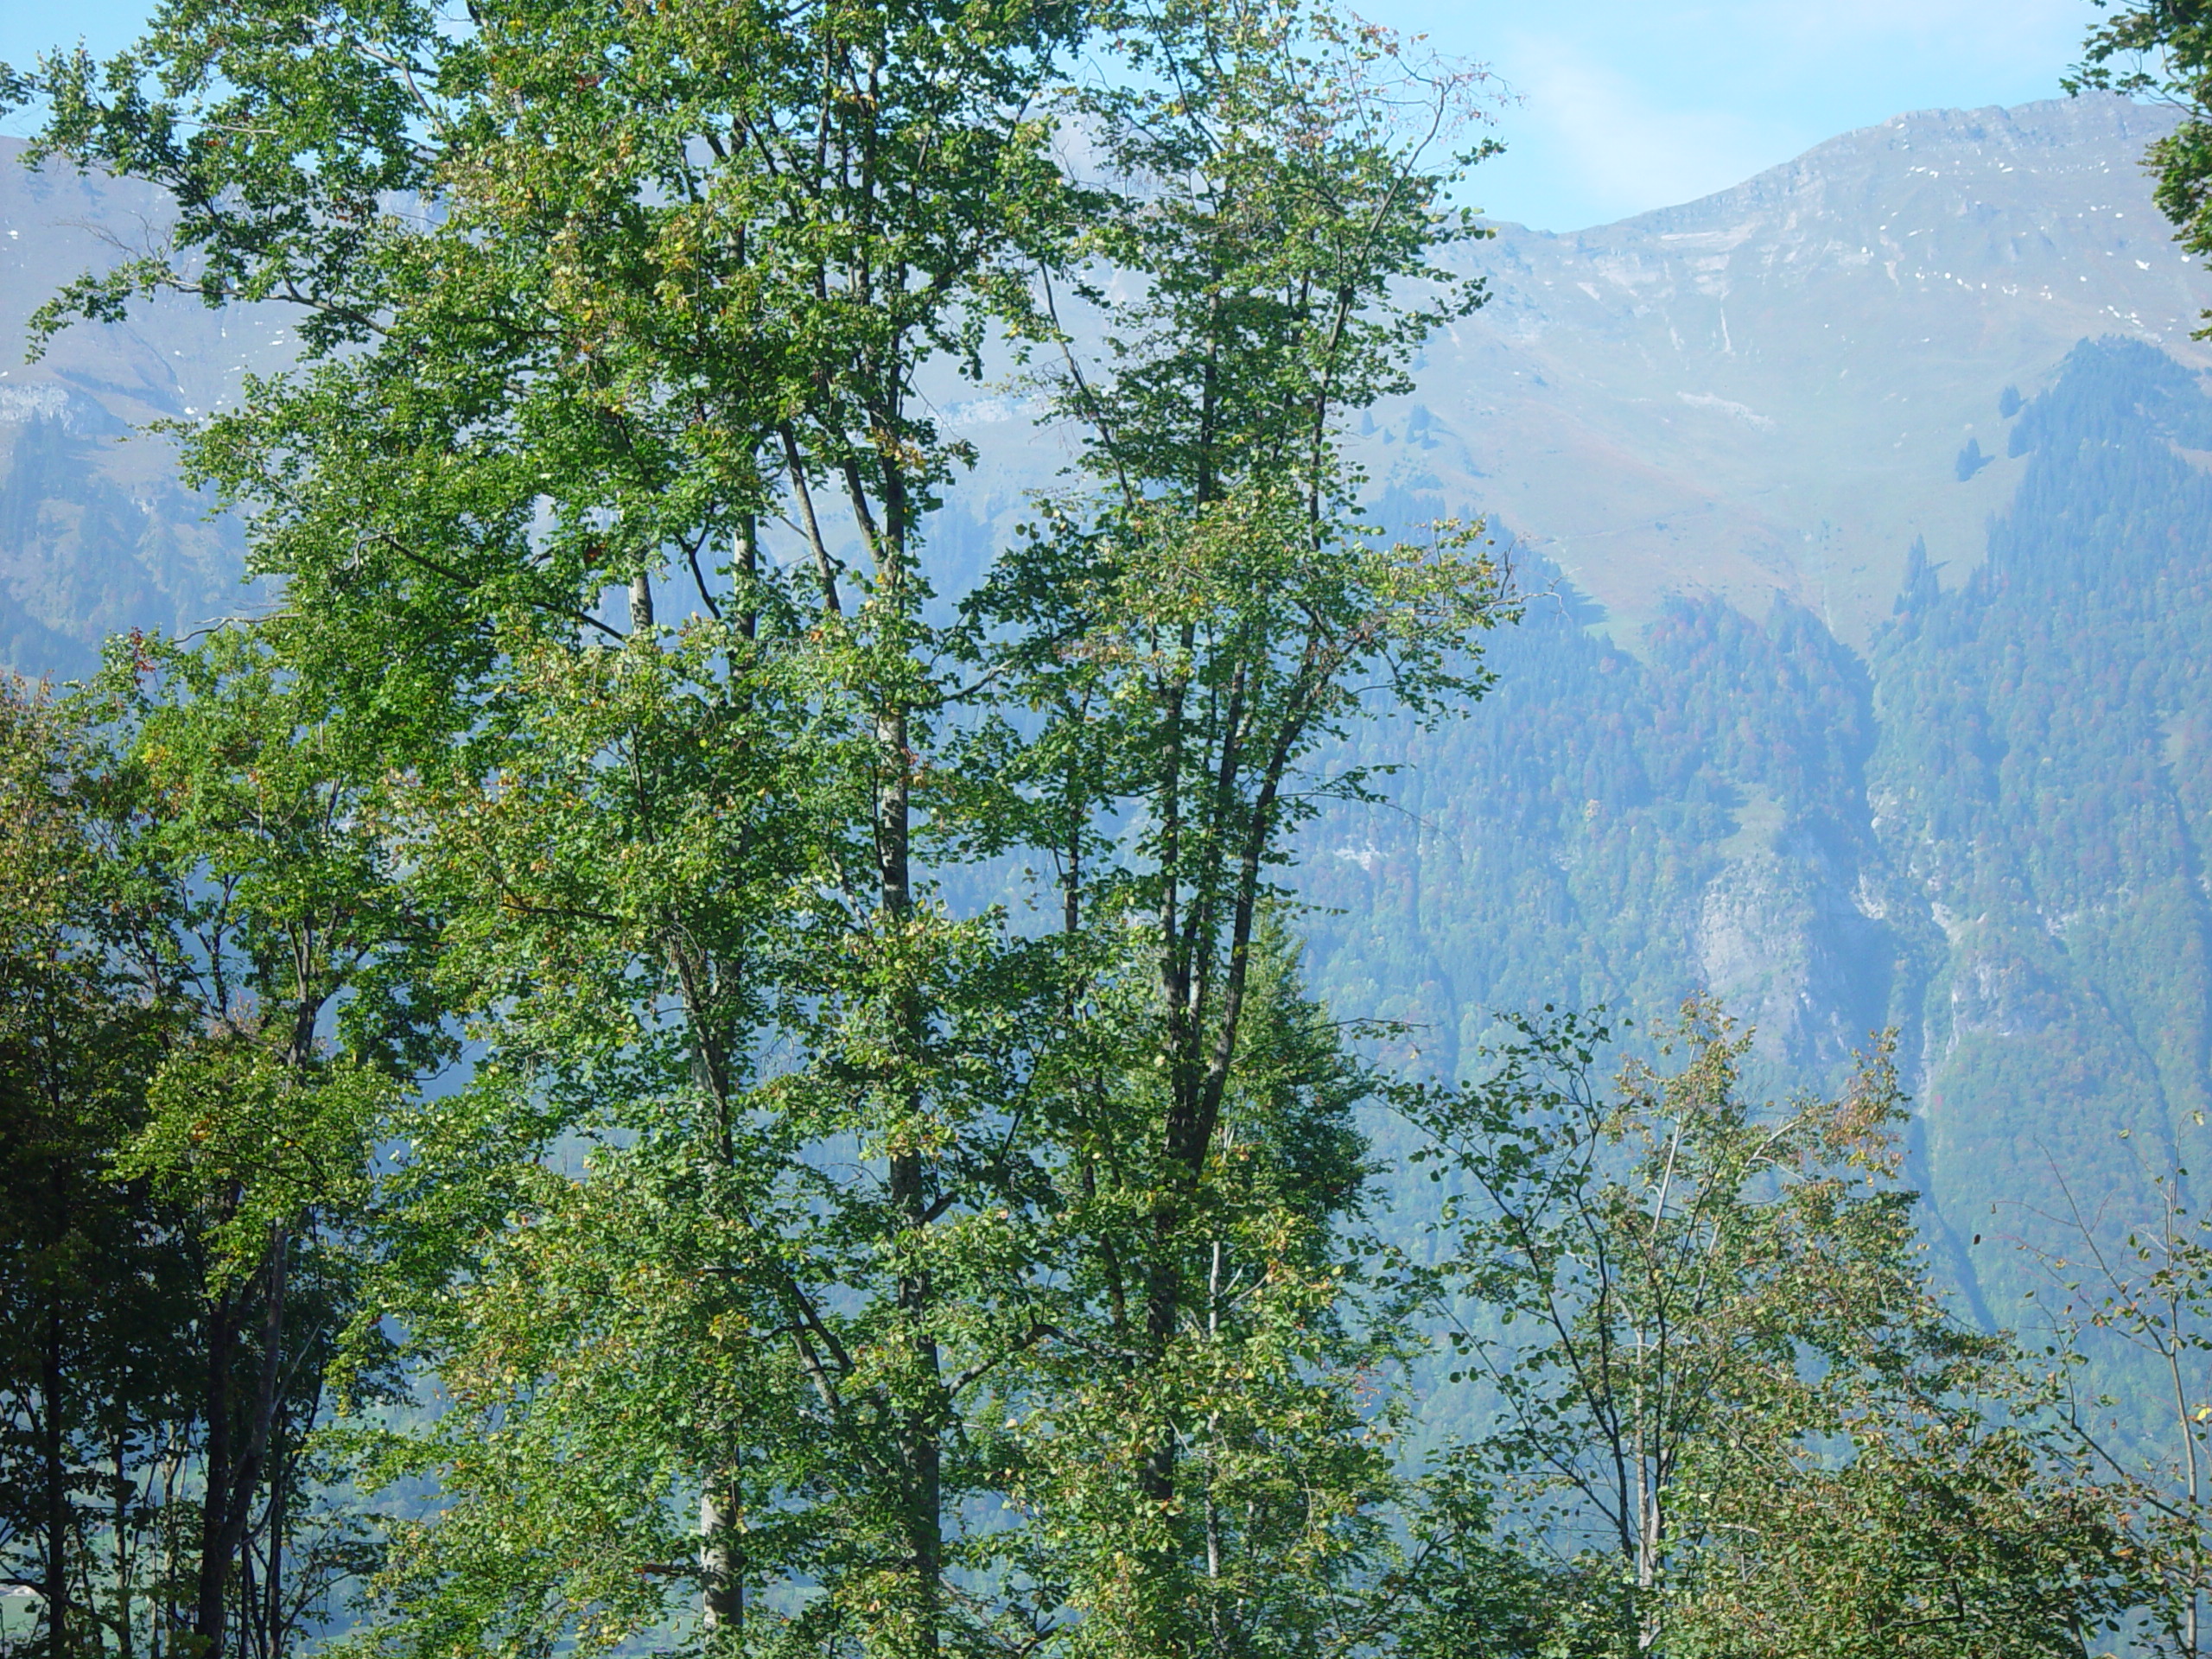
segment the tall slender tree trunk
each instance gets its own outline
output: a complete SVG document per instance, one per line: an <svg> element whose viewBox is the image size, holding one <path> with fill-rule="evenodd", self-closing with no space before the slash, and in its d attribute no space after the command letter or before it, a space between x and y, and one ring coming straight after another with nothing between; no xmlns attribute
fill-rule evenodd
<svg viewBox="0 0 2212 1659"><path fill-rule="evenodd" d="M1195 1185L1203 1167L1204 1147L1192 1155L1190 1141L1198 1114L1198 1065L1205 1014L1196 957L1211 945L1194 927L1186 933L1181 910L1182 820L1185 687L1179 681L1166 688L1162 703L1162 760L1158 779L1163 880L1160 915L1162 989L1167 1020L1168 1118L1163 1127L1164 1171L1152 1219L1152 1259L1147 1273L1147 1329L1154 1363L1164 1359L1181 1313L1182 1185ZM1218 406L1218 292L1209 305L1208 355L1202 372L1193 504L1201 513L1213 499L1217 485L1212 445ZM1175 1496L1175 1425L1164 1422L1146 1461L1141 1484L1147 1499L1164 1505ZM1189 664L1197 639L1195 626L1186 622L1180 632L1179 665Z"/></svg>
<svg viewBox="0 0 2212 1659"><path fill-rule="evenodd" d="M750 585L758 576L758 538L757 518L748 512L741 518L736 537L734 562L738 572L747 586L740 619L741 631L747 639L756 639L758 628L758 608Z"/></svg>
<svg viewBox="0 0 2212 1659"><path fill-rule="evenodd" d="M1147 1352L1155 1366L1163 1361L1173 1339L1181 1303L1180 1261L1181 1198L1196 1043L1188 949L1194 944L1184 938L1179 884L1183 738L1185 689L1172 682L1161 694L1161 754L1157 809L1160 819L1161 883L1158 915L1160 989L1166 1022L1163 1045L1168 1089L1167 1117L1162 1128L1162 1158L1151 1217L1150 1260L1144 1265ZM1148 1502L1165 1505L1174 1495L1176 1444L1173 1424L1159 1424L1141 1477L1141 1487ZM1188 660L1194 632L1186 626L1182 635L1182 659Z"/></svg>
<svg viewBox="0 0 2212 1659"><path fill-rule="evenodd" d="M50 1655L61 1659L68 1653L72 1632L67 1573L67 1541L70 1520L62 1398L65 1383L61 1313L58 1290L50 1288L41 1358L41 1381L44 1408L41 1437L45 1488L43 1592Z"/></svg>
<svg viewBox="0 0 2212 1659"><path fill-rule="evenodd" d="M228 1313L218 1321L219 1338L210 1343L209 1450L195 1624L195 1633L202 1638L204 1659L219 1659L226 1637L226 1592L231 1567L244 1545L254 1495L260 1484L275 1424L285 1323L289 1236L283 1226L272 1226L270 1236L260 1370L245 1446L232 1456L232 1407L230 1396L230 1361L235 1348L236 1313Z"/></svg>
<svg viewBox="0 0 2212 1659"><path fill-rule="evenodd" d="M266 1578L263 1603L264 1646L268 1659L280 1659L287 1640L283 1600L283 1550L289 1490L281 1434L273 1433L269 1463L270 1501Z"/></svg>
<svg viewBox="0 0 2212 1659"><path fill-rule="evenodd" d="M1206 1423L1206 1450L1203 1477L1205 1485L1205 1516L1209 1636L1213 1653L1220 1659L1230 1651L1230 1634L1225 1613L1224 1583L1224 1541L1217 1491L1219 1471L1219 1413L1210 1413ZM1218 1239L1212 1243L1207 1285L1207 1336L1210 1345L1219 1343L1221 1285L1223 1248Z"/></svg>
<svg viewBox="0 0 2212 1659"><path fill-rule="evenodd" d="M209 1320L207 1347L205 1486L193 1628L209 1659L219 1654L225 1637L225 1600L228 1561L220 1547L232 1478L233 1414L231 1382L236 1341L236 1303L227 1292L215 1300Z"/></svg>
<svg viewBox="0 0 2212 1659"><path fill-rule="evenodd" d="M939 1350L929 1330L933 1290L926 1270L912 1267L900 1271L895 1297L906 1324L915 1395L902 1409L899 1438L907 1491L904 1495L916 1659L933 1659L938 1649L944 1548ZM874 836L883 925L902 933L912 918L912 807L913 766L912 709L899 691L885 694L874 715L880 768ZM884 466L880 524L871 509L859 467L848 460L844 472L855 522L875 561L878 626L895 631L901 651L911 618L909 512L905 481L895 463ZM930 1197L923 1154L911 1147L894 1144L889 1158L889 1195L893 1213L914 1249L930 1221ZM924 1045L924 1014L917 987L903 983L895 989L892 1021L901 1058L918 1058ZM911 1090L900 1103L909 1124L918 1120L924 1103ZM886 430L896 424L894 410L883 414Z"/></svg>
<svg viewBox="0 0 2212 1659"><path fill-rule="evenodd" d="M741 1639L745 1624L744 1559L739 1541L741 1534L735 1471L722 1468L711 1473L702 1492L700 1507L702 1620L708 1631L725 1631Z"/></svg>
<svg viewBox="0 0 2212 1659"><path fill-rule="evenodd" d="M112 1564L115 1583L117 1648L118 1659L134 1659L135 1645L133 1626L133 1553L129 1541L128 1504L133 1491L126 1472L126 1449L119 1433L111 1446L113 1484L111 1490Z"/></svg>
<svg viewBox="0 0 2212 1659"><path fill-rule="evenodd" d="M916 1596L916 1652L925 1657L936 1654L943 1558L941 1414L935 1395L939 1370L938 1348L928 1329L932 1290L927 1272L911 1268L900 1275L897 1294L899 1308L908 1322L916 1377L926 1392L904 1412L903 1449L910 1489L906 1501L911 1568ZM875 729L886 766L877 826L881 903L887 925L902 930L912 918L910 725L907 709L894 701L880 711ZM919 1232L928 1224L929 1197L922 1155L918 1151L895 1149L889 1161L890 1195L895 1213L918 1247ZM922 1015L918 998L911 988L901 987L894 1018L901 1045L912 1054L920 1047ZM910 1116L918 1116L921 1102L906 1101Z"/></svg>

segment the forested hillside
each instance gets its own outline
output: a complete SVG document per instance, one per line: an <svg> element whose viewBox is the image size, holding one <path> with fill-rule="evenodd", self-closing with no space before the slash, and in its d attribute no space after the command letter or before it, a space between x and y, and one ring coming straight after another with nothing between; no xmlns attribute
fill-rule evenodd
<svg viewBox="0 0 2212 1659"><path fill-rule="evenodd" d="M1464 722L1394 746L1396 809L1338 814L1317 830L1309 871L1318 976L1339 1005L1416 1022L1423 1061L1447 1073L1467 1065L1497 1012L1601 1002L1650 1022L1692 989L1709 989L1757 1028L1770 1081L1826 1081L1878 1027L1897 1027L1947 1269L1998 1319L2020 1318L2023 1266L1998 1240L2040 1230L2019 1206L2061 1207L2060 1177L2088 1209L2140 1213L2146 1172L2196 1156L2207 1097L2212 943L2201 851L2207 831L2212 524L2212 408L2196 376L2141 342L2085 341L2011 423L2008 448L2024 461L2015 498L1989 526L1987 558L1961 576L1912 550L1905 588L1864 659L1785 598L1756 620L1718 601L1678 601L1626 651L1590 627L1591 607L1532 555L1521 569L1541 596L1493 648L1500 683Z"/></svg>
<svg viewBox="0 0 2212 1659"><path fill-rule="evenodd" d="M2212 636L2212 483L2202 470L2212 415L2199 379L2142 345L2106 341L2078 349L2052 391L2025 406L2008 442L2029 463L2009 512L1991 528L1988 560L1955 592L1909 591L1873 655L1880 735L1869 774L1875 829L1939 931L1929 935L1918 1040L1933 1185L1957 1230L1973 1230L1991 1201L2055 1203L2062 1179L2089 1205L2141 1187L2140 1167L2202 1158L2212 991L2212 948L2202 851L2212 826L2212 758L2206 747Z"/></svg>

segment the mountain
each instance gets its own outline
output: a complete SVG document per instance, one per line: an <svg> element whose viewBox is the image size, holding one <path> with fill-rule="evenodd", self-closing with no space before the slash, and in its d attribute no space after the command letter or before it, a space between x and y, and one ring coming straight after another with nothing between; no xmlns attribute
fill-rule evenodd
<svg viewBox="0 0 2212 1659"><path fill-rule="evenodd" d="M1308 862L1316 979L1339 1007L1412 1021L1426 1064L1463 1071L1500 1010L1599 1002L1652 1027L1689 990L1711 990L1758 1029L1758 1082L1777 1090L1834 1081L1877 1027L1893 1027L1915 1109L1913 1155L1946 1274L1993 1318L2016 1318L2028 1280L2012 1239L2049 1238L2069 1202L2117 1220L2150 1198L2145 1173L2201 1158L2212 1094L2212 921L2205 873L2212 818L2212 406L2198 376L2145 341L2109 338L2078 345L1999 440L2018 467L2014 499L1987 528L1985 557L1955 590L1910 549L1907 583L1861 655L1787 596L1756 617L1709 594L1674 597L1627 650L1592 626L1588 605L1541 604L1497 642L1497 690L1465 718L1425 734L1397 730L1363 757L1402 765L1396 811L1339 813L1316 829Z"/></svg>
<svg viewBox="0 0 2212 1659"><path fill-rule="evenodd" d="M1840 137L1721 194L1597 229L1562 236L1503 226L1463 256L1490 279L1491 302L1431 346L1414 395L1375 411L1365 456L1384 484L1487 511L1606 609L1605 626L1630 650L1671 594L1704 593L1757 613L1781 593L1861 650L1896 592L1916 537L1952 586L1981 557L1983 521L2012 497L2020 467L2004 453L1995 402L2008 384L2031 393L2079 340L2114 333L2154 343L2195 367L2212 359L2190 336L2212 282L2170 242L2139 162L2171 114L2110 97L2000 109L1917 113ZM283 362L289 321L278 307L240 316L177 300L112 328L69 330L36 365L0 359L0 659L32 673L82 665L104 632L129 626L189 626L236 607L237 529L203 522L204 503L169 483L168 444L121 429L217 407L242 370ZM140 186L14 165L21 143L0 139L0 339L18 339L34 307L86 265L108 263L162 222L158 202ZM948 390L944 414L984 448L984 461L945 532L957 563L975 563L1064 458L1025 428L1020 398Z"/></svg>
<svg viewBox="0 0 2212 1659"><path fill-rule="evenodd" d="M1505 228L1478 253L1493 302L1428 353L1419 392L1376 416L1375 467L1392 518L1484 510L1542 597L1493 646L1498 689L1466 719L1427 734L1387 732L1362 757L1401 765L1395 810L1339 814L1315 827L1307 870L1316 979L1344 1009L1413 1021L1424 1065L1464 1071L1499 1010L1604 1002L1649 1028L1691 989L1713 991L1758 1030L1761 1082L1777 1089L1834 1080L1878 1027L1894 1027L1916 1107L1914 1157L1945 1272L1991 1318L2017 1318L2027 1281L2011 1238L2044 1237L2069 1201L2115 1217L2148 1200L2145 1171L2193 1160L2212 1084L2212 925L2204 877L2211 645L2203 346L2191 339L2212 284L2171 245L2138 160L2170 118L2113 99L1911 116L1839 139L1719 196L1569 237Z"/></svg>
<svg viewBox="0 0 2212 1659"><path fill-rule="evenodd" d="M33 171L18 165L21 141L0 140L0 340L13 349L0 349L0 664L32 675L76 675L91 668L102 638L135 626L181 632L239 608L244 538L236 521L209 519L207 501L176 481L173 445L142 428L161 421L189 419L227 397L243 371L281 365L287 353L284 319L272 312L226 315L181 298L158 302L125 325L65 331L39 361L24 361L31 313L64 283L89 267L111 264L163 221L155 192L130 182L79 177L63 166Z"/></svg>
<svg viewBox="0 0 2212 1659"><path fill-rule="evenodd" d="M2189 337L2212 297L2212 281L2172 244L2139 165L2145 147L2172 125L2170 112L2107 98L1910 115L1833 140L1728 192L1596 230L1557 236L1505 226L1471 256L1491 283L1492 302L1430 353L1415 398L1382 417L1384 476L1430 479L1446 498L1478 499L1611 611L1628 639L1675 594L1700 591L1755 610L1782 593L1859 648L1888 609L1916 537L1954 586L1981 556L1984 519L2012 498L2020 468L2005 452L1997 402L2008 384L2031 393L2079 340L2114 334L2146 340L2199 367L2212 355Z"/></svg>
<svg viewBox="0 0 2212 1659"><path fill-rule="evenodd" d="M2212 409L2201 378L2212 353L2190 338L2212 283L2169 242L2138 161L2171 117L2112 98L1918 114L1843 137L1719 196L1569 236L1507 227L1463 252L1491 281L1491 302L1430 346L1414 394L1375 410L1363 439L1386 519L1485 512L1534 595L1523 622L1495 636L1496 692L1439 730L1374 732L1358 758L1401 765L1390 809L1337 811L1312 826L1306 875L1313 978L1344 1013L1409 1020L1419 1065L1464 1071L1501 1009L1603 1002L1649 1027L1691 991L1711 990L1758 1028L1761 1080L1782 1087L1831 1081L1876 1027L1894 1027L1916 1108L1913 1151L1946 1271L1986 1313L2009 1318L2024 1281L1999 1235L2035 1231L2063 1177L2092 1206L2141 1192L2141 1167L2189 1157L2212 1096ZM283 361L283 316L229 317L178 302L123 327L67 334L43 361L0 372L0 657L34 671L74 672L110 629L189 627L238 606L239 532L171 480L166 441L129 429L216 407L243 368ZM155 216L131 187L0 167L0 327ZM973 568L1060 461L1013 393L945 404L984 451L976 479L938 529L941 550Z"/></svg>

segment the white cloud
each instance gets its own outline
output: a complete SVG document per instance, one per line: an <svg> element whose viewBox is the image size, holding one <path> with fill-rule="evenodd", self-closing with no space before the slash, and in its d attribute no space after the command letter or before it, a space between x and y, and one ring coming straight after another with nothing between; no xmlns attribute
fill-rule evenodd
<svg viewBox="0 0 2212 1659"><path fill-rule="evenodd" d="M1724 108L1667 108L1625 73L1587 56L1565 41L1523 39L1513 42L1514 86L1524 99L1513 118L1515 149L1546 154L1592 221L1619 217L1726 188L1771 162L1778 144L1788 154L1792 136L1775 130L1773 124Z"/></svg>
<svg viewBox="0 0 2212 1659"><path fill-rule="evenodd" d="M1440 48L1489 62L1522 99L1500 123L1509 155L1477 175L1468 195L1503 217L1554 228L1591 224L1720 190L1841 132L1918 109L2013 104L2061 95L2057 83L2097 14L2082 0L1588 0L1536 8L1524 0L1352 0L1382 22L1429 34Z"/></svg>

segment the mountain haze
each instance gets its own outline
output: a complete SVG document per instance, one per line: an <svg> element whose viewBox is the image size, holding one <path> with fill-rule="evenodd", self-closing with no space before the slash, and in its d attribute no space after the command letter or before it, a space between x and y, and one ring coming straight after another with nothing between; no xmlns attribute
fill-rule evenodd
<svg viewBox="0 0 2212 1659"><path fill-rule="evenodd" d="M2189 337L2212 297L2212 280L2174 245L2139 166L2143 149L2172 124L2167 111L2100 97L1969 111L1925 111L1840 137L1723 194L1591 231L1560 236L1505 226L1471 257L1491 281L1491 302L1429 353L1419 394L1384 424L1387 476L1431 477L1446 497L1478 500L1618 617L1628 639L1669 594L1703 591L1756 609L1778 592L1821 615L1856 647L1887 613L1917 537L1954 586L1981 556L1984 520L2010 498L2020 469L2005 454L1996 399L2009 383L2031 394L2079 340L2115 334L2146 340L2197 366L2212 356ZM1993 460L1960 480L1959 455L1971 441Z"/></svg>
<svg viewBox="0 0 2212 1659"><path fill-rule="evenodd" d="M2059 1167L2096 1198L2131 1191L2134 1156L2183 1157L2212 1097L2212 921L2203 851L2212 842L2212 480L2207 347L2191 340L2212 282L2171 243L2139 161L2171 116L2111 98L1898 117L1706 200L1567 236L1504 226L1463 255L1491 279L1491 302L1430 346L1414 393L1375 410L1362 439L1386 519L1485 512L1541 598L1496 641L1497 692L1439 733L1377 732L1358 758L1402 764L1394 809L1332 814L1308 842L1313 978L1344 1013L1413 1020L1422 1066L1464 1071L1499 1008L1599 1001L1649 1022L1694 990L1712 990L1758 1027L1769 1081L1825 1082L1876 1027L1896 1026L1917 1109L1915 1148L1950 1272L2000 1316L2020 1287L2015 1268L1972 1246L1990 1205L2047 1193ZM239 606L240 532L174 481L167 442L130 429L217 407L244 370L283 360L285 319L175 303L122 327L67 333L43 361L0 372L0 658L29 672L79 672L103 634L123 627L189 628ZM40 299L156 222L154 200L137 188L0 166L0 327L16 334ZM946 404L984 451L978 474L939 527L957 564L979 561L1066 459L1009 391Z"/></svg>
<svg viewBox="0 0 2212 1659"><path fill-rule="evenodd" d="M1499 1009L1602 1001L1649 1027L1688 989L1711 990L1758 1028L1764 1081L1777 1088L1834 1078L1876 1027L1894 1027L1916 1110L1916 1162L1948 1273L1995 1318L2016 1318L2024 1281L2007 1240L2068 1199L2119 1215L2145 1198L2145 1170L2194 1161L2211 1085L2212 918L2205 900L2207 661L2212 661L2205 350L2188 337L2212 288L2168 243L2136 160L2166 118L2113 100L1910 118L1844 138L1722 196L1574 237L1505 232L1482 252L1497 297L1428 360L1421 392L1377 425L1395 516L1480 506L1514 539L1530 586L1559 589L1495 647L1499 689L1463 723L1428 735L1385 734L1368 753L1403 766L1396 810L1338 816L1312 842L1317 974L1340 1007L1414 1021L1427 1064L1464 1070Z"/></svg>
<svg viewBox="0 0 2212 1659"><path fill-rule="evenodd" d="M65 330L39 361L25 362L29 321L37 307L85 269L109 265L157 233L165 216L154 191L132 182L80 177L62 165L33 171L20 165L21 141L0 140L0 661L27 673L71 675L90 669L103 636L134 627L184 632L239 608L243 539L236 522L208 519L207 503L175 480L174 448L164 436L137 430L156 422L192 418L231 395L243 370L278 367L288 357L285 319L271 311L221 314L182 298L157 302L124 325Z"/></svg>

